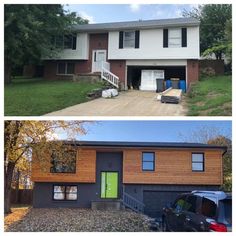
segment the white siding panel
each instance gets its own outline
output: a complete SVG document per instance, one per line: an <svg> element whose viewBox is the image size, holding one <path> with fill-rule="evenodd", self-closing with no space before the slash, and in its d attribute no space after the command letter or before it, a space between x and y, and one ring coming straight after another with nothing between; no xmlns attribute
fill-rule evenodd
<svg viewBox="0 0 236 236"><path fill-rule="evenodd" d="M137 49L133 48L127 48L119 49L119 32L115 31L109 32L108 51L108 59L118 59L116 60L123 59L129 60L140 59L175 59L199 59L199 27L187 27L187 47L171 48L163 48L163 29L154 29L140 30L140 48Z"/></svg>
<svg viewBox="0 0 236 236"><path fill-rule="evenodd" d="M73 60L88 60L89 37L87 33L79 33L81 34L77 34L76 50L69 49L65 49L58 53L55 57L49 59L56 59Z"/></svg>

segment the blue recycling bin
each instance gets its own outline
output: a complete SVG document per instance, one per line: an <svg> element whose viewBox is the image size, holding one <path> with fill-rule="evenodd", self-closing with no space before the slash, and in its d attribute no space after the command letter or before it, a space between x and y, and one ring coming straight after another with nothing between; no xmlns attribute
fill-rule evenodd
<svg viewBox="0 0 236 236"><path fill-rule="evenodd" d="M186 81L184 80L180 80L179 83L179 88L182 89L183 92L186 92Z"/></svg>
<svg viewBox="0 0 236 236"><path fill-rule="evenodd" d="M172 85L172 84L171 80L166 80L166 89L170 88Z"/></svg>

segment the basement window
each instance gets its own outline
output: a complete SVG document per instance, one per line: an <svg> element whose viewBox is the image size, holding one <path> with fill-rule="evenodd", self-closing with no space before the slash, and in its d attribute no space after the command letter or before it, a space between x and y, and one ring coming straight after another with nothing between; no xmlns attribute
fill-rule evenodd
<svg viewBox="0 0 236 236"><path fill-rule="evenodd" d="M204 154L202 153L192 153L192 171L201 172L205 171L204 170Z"/></svg>
<svg viewBox="0 0 236 236"><path fill-rule="evenodd" d="M143 152L142 155L142 170L145 171L154 171L155 169L155 153L153 152Z"/></svg>
<svg viewBox="0 0 236 236"><path fill-rule="evenodd" d="M75 64L74 63L64 62L59 62L57 65L57 74L60 75L73 75L74 73Z"/></svg>
<svg viewBox="0 0 236 236"><path fill-rule="evenodd" d="M76 185L54 185L53 188L53 200L64 201L62 200L72 201L76 201L77 199L77 194L78 190Z"/></svg>

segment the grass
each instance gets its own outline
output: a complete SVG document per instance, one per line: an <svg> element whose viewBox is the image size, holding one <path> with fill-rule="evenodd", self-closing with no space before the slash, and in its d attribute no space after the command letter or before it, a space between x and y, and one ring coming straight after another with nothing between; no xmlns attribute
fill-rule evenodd
<svg viewBox="0 0 236 236"><path fill-rule="evenodd" d="M5 86L5 104L4 102L6 116L34 116L43 115L47 113L62 109L70 106L88 101L87 94L89 92L93 89L102 87L102 83L81 83L69 81L47 81L40 78L36 78L30 79L22 77L18 77L13 80L12 84Z"/></svg>
<svg viewBox="0 0 236 236"><path fill-rule="evenodd" d="M204 77L196 84L192 86L191 90L188 94L187 98L188 114L190 116L232 116L232 76L215 76L213 77Z"/></svg>

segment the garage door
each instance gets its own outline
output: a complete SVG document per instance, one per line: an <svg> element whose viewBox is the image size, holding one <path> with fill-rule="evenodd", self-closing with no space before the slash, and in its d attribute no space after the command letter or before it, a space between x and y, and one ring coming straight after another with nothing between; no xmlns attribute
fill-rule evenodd
<svg viewBox="0 0 236 236"><path fill-rule="evenodd" d="M170 191L144 191L143 194L143 198L145 206L145 208L144 213L150 216L151 217L161 217L162 213L162 209L168 204L175 201L176 197L182 192Z"/></svg>
<svg viewBox="0 0 236 236"><path fill-rule="evenodd" d="M156 79L163 79L164 81L164 70L142 70L141 73L141 81L140 90L146 90L155 91L157 87L156 84Z"/></svg>

